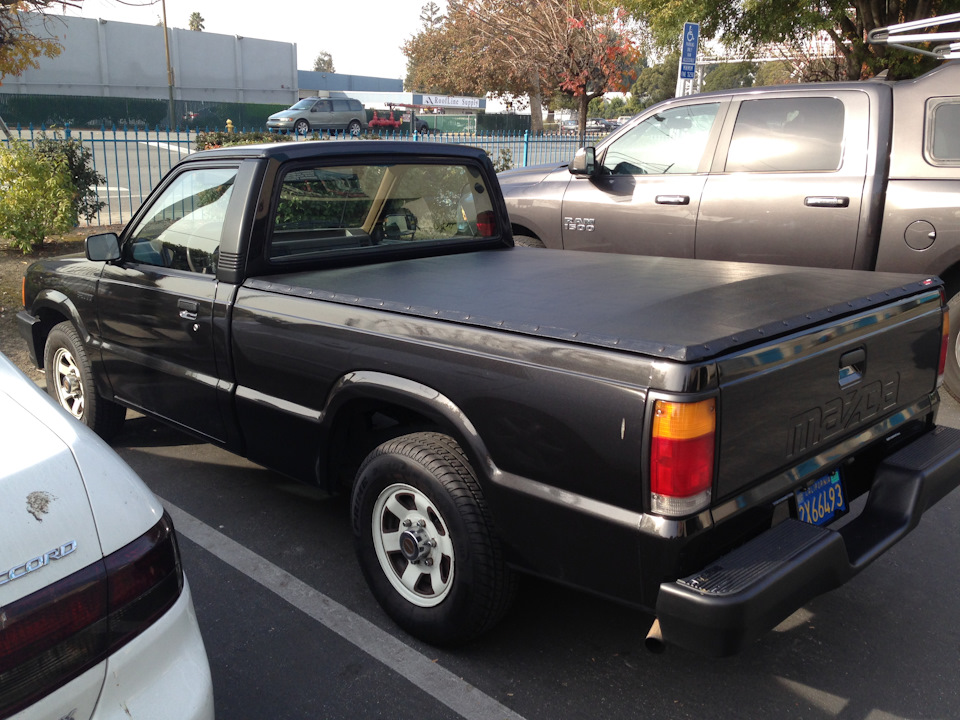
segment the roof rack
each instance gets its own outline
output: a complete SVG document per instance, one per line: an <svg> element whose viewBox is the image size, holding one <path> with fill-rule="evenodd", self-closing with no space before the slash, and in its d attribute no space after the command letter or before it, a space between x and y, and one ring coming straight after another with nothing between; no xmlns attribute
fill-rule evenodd
<svg viewBox="0 0 960 720"><path fill-rule="evenodd" d="M960 28L951 31L931 32L923 32L927 29L953 23L960 23L960 12L927 19L897 24L871 30L868 35L868 43L881 44L907 51L939 59L960 59ZM944 44L935 46L932 51L906 45L903 43L928 43L936 41L948 41Z"/></svg>

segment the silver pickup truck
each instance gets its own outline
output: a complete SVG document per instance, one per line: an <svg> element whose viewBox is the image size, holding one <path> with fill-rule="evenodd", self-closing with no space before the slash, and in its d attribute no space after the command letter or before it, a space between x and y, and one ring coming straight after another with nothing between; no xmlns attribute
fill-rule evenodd
<svg viewBox="0 0 960 720"><path fill-rule="evenodd" d="M804 84L714 92L673 99L649 108L596 146L583 148L569 165L532 167L499 174L517 244L593 251L941 275L956 318L960 313L960 61L953 60L915 80ZM959 323L954 324L946 381L950 393L960 398Z"/></svg>

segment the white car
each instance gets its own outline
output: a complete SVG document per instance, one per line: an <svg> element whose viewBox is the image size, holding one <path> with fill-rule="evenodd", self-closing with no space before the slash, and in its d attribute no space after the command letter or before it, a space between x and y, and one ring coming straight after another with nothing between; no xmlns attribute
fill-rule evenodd
<svg viewBox="0 0 960 720"><path fill-rule="evenodd" d="M95 434L66 413L0 353L0 625L0 717L21 719L118 720L140 719L211 720L214 716L212 685L209 666L170 518L140 478Z"/></svg>

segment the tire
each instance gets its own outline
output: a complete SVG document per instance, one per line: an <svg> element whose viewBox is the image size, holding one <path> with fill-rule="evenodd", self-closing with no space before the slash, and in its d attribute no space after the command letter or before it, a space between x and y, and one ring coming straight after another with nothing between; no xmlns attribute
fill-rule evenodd
<svg viewBox="0 0 960 720"><path fill-rule="evenodd" d="M360 134L361 128L361 124L358 120L354 120L349 123L347 130L348 134L352 136L356 136Z"/></svg>
<svg viewBox="0 0 960 720"><path fill-rule="evenodd" d="M90 363L79 334L70 322L62 322L52 329L47 339L44 350L44 363L47 391L63 409L105 439L111 439L121 429L126 413L125 408L99 395L96 390Z"/></svg>
<svg viewBox="0 0 960 720"><path fill-rule="evenodd" d="M955 399L960 401L960 292L948 300L948 306L950 318L950 330L943 387Z"/></svg>
<svg viewBox="0 0 960 720"><path fill-rule="evenodd" d="M306 136L310 130L310 125L308 121L304 119L300 119L295 122L294 126L294 130L295 134L300 135Z"/></svg>
<svg viewBox="0 0 960 720"><path fill-rule="evenodd" d="M384 443L368 455L358 472L352 495L352 517L358 560L369 587L382 608L401 628L420 639L438 646L457 646L474 638L493 627L508 609L516 591L516 576L504 563L499 542L494 533L492 521L475 475L458 443L446 435L423 432L400 437Z"/></svg>
<svg viewBox="0 0 960 720"><path fill-rule="evenodd" d="M514 235L514 242L515 246L545 249L544 243L535 237L522 235Z"/></svg>

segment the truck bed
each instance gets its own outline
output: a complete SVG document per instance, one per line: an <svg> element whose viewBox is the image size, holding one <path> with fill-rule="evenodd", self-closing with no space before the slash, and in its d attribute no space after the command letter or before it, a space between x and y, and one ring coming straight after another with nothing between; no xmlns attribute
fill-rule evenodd
<svg viewBox="0 0 960 720"><path fill-rule="evenodd" d="M804 269L795 267L640 256L616 256L559 251L545 253L518 248L495 252L473 253L249 279L245 287L434 319L440 319L685 362L702 362L747 346L917 293L938 283L912 275Z"/></svg>

